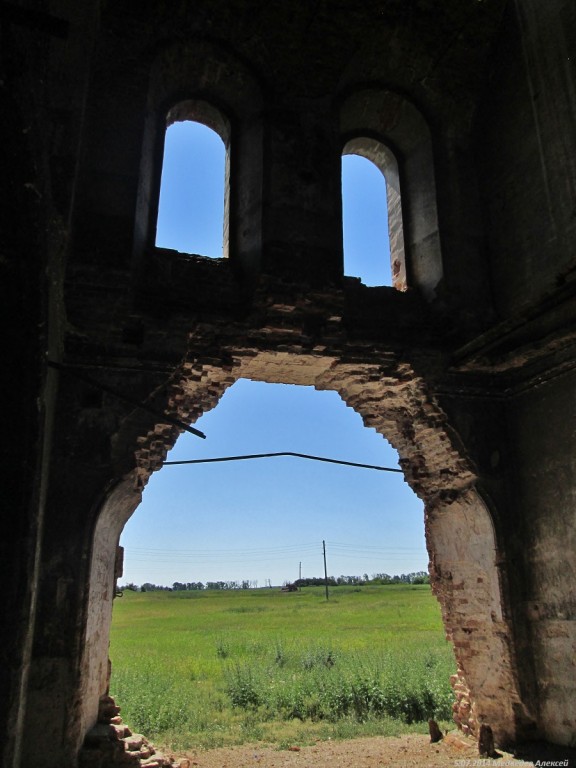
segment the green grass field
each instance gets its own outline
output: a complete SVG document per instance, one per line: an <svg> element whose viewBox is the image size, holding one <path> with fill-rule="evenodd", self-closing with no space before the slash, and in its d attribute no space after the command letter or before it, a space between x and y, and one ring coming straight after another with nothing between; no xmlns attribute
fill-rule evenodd
<svg viewBox="0 0 576 768"><path fill-rule="evenodd" d="M455 668L452 650L445 638L438 605L428 585L334 587L327 602L322 588L308 587L297 593L283 593L277 589L222 591L126 593L115 601L110 654L113 667L111 691L128 725L154 739L157 744L175 749L218 746L264 741L279 745L306 744L315 740L427 730L427 718L449 721L453 698L448 678Z"/></svg>

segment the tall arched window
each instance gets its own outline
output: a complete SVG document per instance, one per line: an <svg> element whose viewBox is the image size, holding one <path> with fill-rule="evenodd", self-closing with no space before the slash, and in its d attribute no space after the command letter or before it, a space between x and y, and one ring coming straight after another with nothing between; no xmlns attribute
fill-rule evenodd
<svg viewBox="0 0 576 768"><path fill-rule="evenodd" d="M226 124L215 110L205 103L187 101L178 105L168 112L158 211L155 243L157 247L173 249L184 253L215 257L228 256L228 158L227 143L228 133Z"/></svg>
<svg viewBox="0 0 576 768"><path fill-rule="evenodd" d="M350 154L342 157L342 192L343 226L344 270L346 275L360 278L366 286L392 285L389 257L388 218L386 198L386 185L384 176L372 162L358 155Z"/></svg>
<svg viewBox="0 0 576 768"><path fill-rule="evenodd" d="M342 170L343 226L344 269L345 275L357 277L367 286L391 286L403 291L407 289L401 204L397 164L393 153L379 141L360 137L347 142L343 150Z"/></svg>

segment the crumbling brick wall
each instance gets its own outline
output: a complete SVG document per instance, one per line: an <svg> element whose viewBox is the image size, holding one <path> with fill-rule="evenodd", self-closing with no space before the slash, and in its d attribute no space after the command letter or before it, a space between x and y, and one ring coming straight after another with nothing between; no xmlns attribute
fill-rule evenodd
<svg viewBox="0 0 576 768"><path fill-rule="evenodd" d="M459 671L453 682L457 698L453 719L467 733L477 734L480 723L490 724L500 744L513 740L515 733L514 707L519 706L515 661L511 647L510 628L504 617L494 529L488 511L475 490L475 475L465 457L456 449L443 413L410 365L376 349L340 353L340 359L326 347L319 353L262 350L262 340L257 345L234 348L228 343L216 353L183 364L180 378L172 385L169 396L172 410L192 421L215 406L224 391L238 378L306 385L339 392L344 401L361 415L365 424L384 435L398 451L407 481L426 504L425 526L433 591L440 602L448 640L452 641ZM144 484L153 470L160 468L178 432L170 425L158 425L138 442L138 485Z"/></svg>

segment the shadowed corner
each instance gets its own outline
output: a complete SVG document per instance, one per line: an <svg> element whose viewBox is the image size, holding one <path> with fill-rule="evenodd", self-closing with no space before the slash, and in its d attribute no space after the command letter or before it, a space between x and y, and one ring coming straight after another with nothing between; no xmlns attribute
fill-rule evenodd
<svg viewBox="0 0 576 768"><path fill-rule="evenodd" d="M515 748L513 753L516 758L531 762L536 766L544 768L548 766L561 767L576 768L576 748L574 748L551 744L543 741L538 741L520 744Z"/></svg>

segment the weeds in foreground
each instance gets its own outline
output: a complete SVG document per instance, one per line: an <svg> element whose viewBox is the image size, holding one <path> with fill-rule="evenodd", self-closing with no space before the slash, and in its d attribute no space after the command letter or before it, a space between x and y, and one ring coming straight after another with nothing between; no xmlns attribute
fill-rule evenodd
<svg viewBox="0 0 576 768"><path fill-rule="evenodd" d="M451 671L439 656L434 656L428 652L415 657L342 655L338 663L333 651L320 648L315 651L305 650L301 655L294 654L289 663L284 663L281 670L244 663L229 667L226 672L226 692L233 706L250 711L260 710L262 716L284 720L292 719L335 722L343 718L352 718L364 723L368 718L387 716L407 724L426 721L430 718L445 720L450 718L453 696L448 679Z"/></svg>
<svg viewBox="0 0 576 768"><path fill-rule="evenodd" d="M155 673L150 669L127 670L115 675L114 693L124 706L125 715L131 726L153 738L169 739L173 745L182 747L192 744L210 746L261 740L277 737L282 741L282 726L302 723L302 734L329 732L331 738L343 738L384 729L405 733L408 726L426 723L430 717L444 722L450 719L453 696L448 680L452 670L450 658L444 654L425 652L408 656L388 654L337 654L323 647L305 649L299 652L282 644L282 655L277 644L264 662L233 660L227 655L220 656L222 679L217 684L191 679L187 681L177 674Z"/></svg>
<svg viewBox="0 0 576 768"><path fill-rule="evenodd" d="M132 595L122 605L111 648L113 667L111 691L122 711L123 718L131 728L152 738L159 747L175 749L208 748L261 741L276 744L308 744L320 739L336 739L426 731L428 717L445 724L450 719L453 697L449 679L454 670L453 652L444 639L437 608L431 595L423 590L395 590L383 588L358 595L342 594L340 606L317 601L313 592L287 601L276 595L251 595L183 600ZM261 603L265 610L254 611Z"/></svg>

